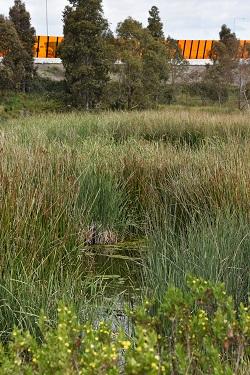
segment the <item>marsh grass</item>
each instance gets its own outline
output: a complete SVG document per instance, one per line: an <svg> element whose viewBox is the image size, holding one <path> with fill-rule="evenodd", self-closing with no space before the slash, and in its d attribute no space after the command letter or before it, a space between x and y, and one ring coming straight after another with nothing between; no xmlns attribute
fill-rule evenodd
<svg viewBox="0 0 250 375"><path fill-rule="evenodd" d="M54 142L77 147L86 139L98 137L108 140L112 139L119 144L131 138L135 140L143 139L150 141L164 141L170 143L194 146L202 145L203 141L209 139L219 139L226 141L230 138L235 137L238 139L249 139L249 118L248 114L237 112L228 113L214 108L207 110L200 108L188 108L176 106L166 110L125 113L116 113L110 112L98 114L87 114L77 113L56 115L52 114L46 114L46 121L43 115L37 115L36 117L22 118L1 125L2 129L10 133L14 130L16 138L19 142L27 138L29 143L34 142L39 138L39 143L50 144Z"/></svg>
<svg viewBox="0 0 250 375"><path fill-rule="evenodd" d="M213 219L206 214L198 221L195 219L185 227L185 231L177 232L174 229L174 218L165 228L159 227L150 235L150 239L148 247L148 255L145 259L143 274L144 286L150 294L156 294L160 301L164 293L164 286L171 284L181 287L185 284L185 279L187 274L191 274L215 282L224 282L227 290L231 292L236 302L236 305L243 301L247 304L250 287L249 267L250 257L249 253L250 237L249 224L241 215L223 212L220 215L218 211L218 215Z"/></svg>
<svg viewBox="0 0 250 375"><path fill-rule="evenodd" d="M188 110L177 107L160 112L85 114L78 113L32 117L9 121L0 125L0 179L1 183L0 200L0 238L1 330L3 334L17 323L35 330L34 318L42 307L53 321L56 302L62 298L77 305L76 310L86 316L89 309L95 314L107 301L104 291L117 281L122 269L103 266L100 275L95 267L95 255L89 256L85 244L85 233L94 222L101 230L109 230L116 233L119 241L147 237L149 242L147 257L143 256L143 285L148 291L164 289L170 281L181 287L186 273L190 272L215 281L224 281L229 291L237 301L246 299L249 288L249 259L250 169L250 139L249 116L241 114L217 112L213 110L202 112L198 109ZM116 294L125 293L139 277L133 270L132 262L124 258L123 263L127 271L127 282L120 281L119 293L116 288L110 299L116 303ZM114 305L108 300L108 306Z"/></svg>

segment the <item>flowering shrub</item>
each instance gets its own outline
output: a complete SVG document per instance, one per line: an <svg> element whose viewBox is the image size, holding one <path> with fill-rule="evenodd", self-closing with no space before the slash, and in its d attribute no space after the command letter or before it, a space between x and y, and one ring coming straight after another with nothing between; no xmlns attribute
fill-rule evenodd
<svg viewBox="0 0 250 375"><path fill-rule="evenodd" d="M250 341L250 309L241 305L238 310L234 310L232 298L226 295L223 285L219 284L214 286L204 280L192 278L188 278L187 283L189 288L187 292L171 287L167 290L164 300L161 304L146 302L135 311L129 313L134 326L134 337L128 337L123 331L114 333L107 323L101 322L95 327L90 324L80 324L72 310L63 305L58 307L58 323L54 328L42 313L39 323L42 340L40 343L27 332L14 329L10 343L6 346L0 346L0 374L12 375L25 374L68 375L72 374L93 375L108 375L125 374L132 375L187 374L228 375L249 373Z"/></svg>
<svg viewBox="0 0 250 375"><path fill-rule="evenodd" d="M157 366L158 372L144 372L149 374L200 374L231 375L239 373L250 373L249 359L250 355L250 308L241 304L236 311L231 297L227 296L223 284L213 285L205 280L187 277L188 292L184 292L172 287L168 288L163 301L160 306L147 302L133 314L136 328L138 332L136 345L134 351L138 350L138 340L144 331L147 338L157 333L157 343L153 346L159 349L155 358L159 358ZM143 372L133 372L132 367L128 373L135 374L142 374ZM147 353L147 344L144 340L144 349ZM135 356L132 350L130 355ZM148 347L149 351L153 349Z"/></svg>

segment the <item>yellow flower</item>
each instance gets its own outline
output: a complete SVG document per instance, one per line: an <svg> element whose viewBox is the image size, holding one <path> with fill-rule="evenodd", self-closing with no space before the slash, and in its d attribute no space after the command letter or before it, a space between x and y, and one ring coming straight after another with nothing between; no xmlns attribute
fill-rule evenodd
<svg viewBox="0 0 250 375"><path fill-rule="evenodd" d="M21 364L21 359L17 359L13 362L17 365L20 366Z"/></svg>
<svg viewBox="0 0 250 375"><path fill-rule="evenodd" d="M152 368L158 370L158 365L157 364L153 362L151 365Z"/></svg>
<svg viewBox="0 0 250 375"><path fill-rule="evenodd" d="M131 345L130 341L122 341L121 344L122 344L124 349L126 350L129 349L129 348Z"/></svg>

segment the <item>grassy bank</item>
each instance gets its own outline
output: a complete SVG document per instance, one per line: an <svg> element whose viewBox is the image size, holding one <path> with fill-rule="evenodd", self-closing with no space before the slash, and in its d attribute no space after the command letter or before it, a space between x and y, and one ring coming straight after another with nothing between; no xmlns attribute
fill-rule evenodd
<svg viewBox="0 0 250 375"><path fill-rule="evenodd" d="M129 301L132 287L138 289L135 294L157 294L160 300L167 284L171 282L181 287L188 272L216 282L224 281L227 290L234 296L236 303L247 300L249 289L249 259L250 137L249 118L246 114L218 112L214 109L203 110L174 107L159 112L86 114L78 113L29 117L0 123L1 180L0 219L1 315L1 332L4 337L17 323L36 332L35 321L42 307L51 320L55 319L57 301L62 300L74 304L79 317L95 320L97 315L120 309L121 296L126 294ZM97 236L110 244L146 239L147 251L132 250L126 257L126 251L112 250L107 246L101 250L88 245L88 236L94 225ZM95 252L101 252L104 260L97 262ZM119 263L109 263L118 257Z"/></svg>
<svg viewBox="0 0 250 375"><path fill-rule="evenodd" d="M62 102L55 94L51 93L39 93L39 92L27 94L23 93L11 93L7 92L6 94L1 93L0 98L0 123L10 119L23 117L24 119L31 115L39 115L51 112L62 111L66 109Z"/></svg>

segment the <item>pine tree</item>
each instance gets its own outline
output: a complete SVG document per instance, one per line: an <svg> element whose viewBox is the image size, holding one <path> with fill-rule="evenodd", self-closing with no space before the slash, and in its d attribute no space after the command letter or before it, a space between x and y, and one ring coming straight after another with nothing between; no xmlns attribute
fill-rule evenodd
<svg viewBox="0 0 250 375"><path fill-rule="evenodd" d="M63 14L64 26L64 41L61 46L60 53L65 70L67 86L69 91L71 102L73 105L89 109L94 108L100 101L104 89L108 80L109 66L106 54L106 38L108 31L108 24L103 15L101 0L69 0L70 5L66 7Z"/></svg>
<svg viewBox="0 0 250 375"><path fill-rule="evenodd" d="M148 19L148 27L147 27L153 37L159 39L164 39L163 24L159 15L159 9L155 6L154 6L150 9L149 13L150 17Z"/></svg>
<svg viewBox="0 0 250 375"><path fill-rule="evenodd" d="M0 15L0 51L3 51L3 59L0 65L0 88L3 93L6 89L19 91L22 89L22 85L25 78L25 66L23 61L27 58L27 54L22 45L20 41L17 33L14 27L12 22L5 18L4 16Z"/></svg>
<svg viewBox="0 0 250 375"><path fill-rule="evenodd" d="M25 4L20 0L15 0L13 7L10 8L9 13L10 20L14 25L22 45L26 52L26 56L23 61L25 68L25 78L23 82L22 88L24 91L28 91L32 79L35 71L34 68L33 50L35 42L35 29L31 25L31 18L29 13L26 9Z"/></svg>

